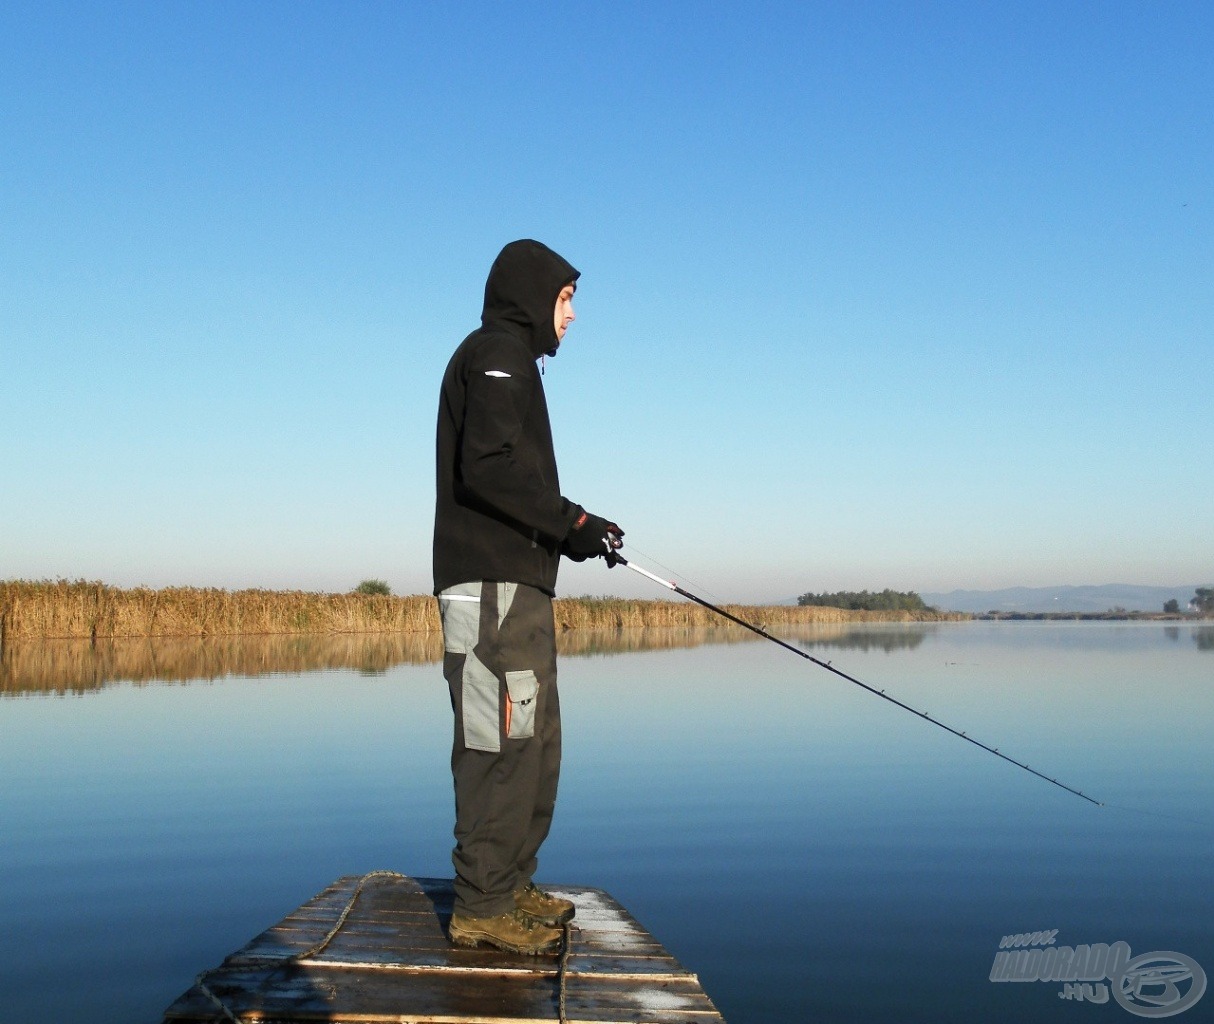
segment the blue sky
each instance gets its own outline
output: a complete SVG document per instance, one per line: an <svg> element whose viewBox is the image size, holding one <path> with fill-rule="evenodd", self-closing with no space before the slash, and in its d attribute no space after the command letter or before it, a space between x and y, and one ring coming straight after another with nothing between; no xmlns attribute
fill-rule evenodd
<svg viewBox="0 0 1214 1024"><path fill-rule="evenodd" d="M453 347L477 322L485 272L502 243L527 235L549 243L582 270L575 325L545 375L565 495L622 524L637 563L666 566L722 600L771 601L812 590L1112 583L1181 584L1214 576L1209 432L1214 358L1214 8L1205 3L805 3L610 5L343 3L7 3L0 12L0 405L0 578L88 578L120 583L347 589L365 577L386 578L398 592L428 592L438 379ZM641 578L597 564L563 569L562 592L661 595Z"/></svg>

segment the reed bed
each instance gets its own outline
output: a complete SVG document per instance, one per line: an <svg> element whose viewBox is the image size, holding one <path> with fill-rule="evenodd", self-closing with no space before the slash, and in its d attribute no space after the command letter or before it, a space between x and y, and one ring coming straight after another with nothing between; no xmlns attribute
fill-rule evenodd
<svg viewBox="0 0 1214 1024"><path fill-rule="evenodd" d="M355 594L331 594L296 591L245 590L233 591L210 588L117 588L94 582L14 582L0 583L0 643L41 638L106 638L171 636L290 635L360 633L433 632L439 628L434 599L427 596L402 597Z"/></svg>
<svg viewBox="0 0 1214 1024"><path fill-rule="evenodd" d="M558 625L564 629L661 628L698 628L719 626L724 620L713 611L690 601L658 600L636 600L600 597L580 597L555 600L554 611ZM869 622L941 621L965 617L953 613L893 611L867 611L814 606L757 606L721 604L722 609L748 622L766 629L786 625Z"/></svg>
<svg viewBox="0 0 1214 1024"><path fill-rule="evenodd" d="M430 595L396 596L202 588L121 588L85 581L0 582L0 646L17 641L56 638L212 637L246 635L311 635L378 633L439 633L437 605ZM684 601L584 597L557 599L553 605L559 629L568 631L655 628L695 629L720 625L721 619L706 608ZM728 611L765 628L780 625L877 621L929 621L958 617L950 614L854 611L825 607L724 605Z"/></svg>

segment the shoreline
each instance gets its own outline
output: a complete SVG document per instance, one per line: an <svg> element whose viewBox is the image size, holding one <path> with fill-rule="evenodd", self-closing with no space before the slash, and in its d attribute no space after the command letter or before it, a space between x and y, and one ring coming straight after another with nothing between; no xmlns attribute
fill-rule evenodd
<svg viewBox="0 0 1214 1024"><path fill-rule="evenodd" d="M1109 611L1105 612L1009 612L965 613L968 619L976 621L1111 621L1184 623L1198 624L1211 621L1210 617L1183 613L1136 611Z"/></svg>

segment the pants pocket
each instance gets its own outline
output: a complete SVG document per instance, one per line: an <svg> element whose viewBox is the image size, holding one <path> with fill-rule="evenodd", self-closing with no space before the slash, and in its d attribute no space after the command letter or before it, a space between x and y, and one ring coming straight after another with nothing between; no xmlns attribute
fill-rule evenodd
<svg viewBox="0 0 1214 1024"><path fill-rule="evenodd" d="M509 739L526 739L534 736L536 709L539 687L539 682L533 670L520 670L505 672L508 695L508 702L506 712L506 734Z"/></svg>
<svg viewBox="0 0 1214 1024"><path fill-rule="evenodd" d="M462 674L462 719L465 748L495 753L500 752L501 744L499 720L499 697L500 685L498 677L479 660L471 650L465 656Z"/></svg>
<svg viewBox="0 0 1214 1024"><path fill-rule="evenodd" d="M445 652L456 654L469 652L478 644L481 608L480 601L481 583L465 583L447 589L438 594L438 600Z"/></svg>

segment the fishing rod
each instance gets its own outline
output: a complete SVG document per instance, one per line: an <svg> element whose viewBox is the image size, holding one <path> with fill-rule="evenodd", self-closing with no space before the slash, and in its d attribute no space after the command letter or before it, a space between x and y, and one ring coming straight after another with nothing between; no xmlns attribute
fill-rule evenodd
<svg viewBox="0 0 1214 1024"><path fill-rule="evenodd" d="M724 609L631 562L613 550L608 553L609 564L621 564L654 582L765 638L873 694L1044 780L1097 806L1105 805L1077 789L1067 785L985 744L923 712L856 678L826 662L748 622Z"/></svg>

